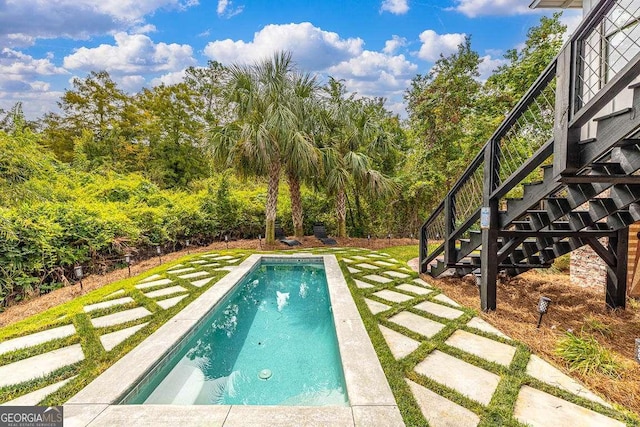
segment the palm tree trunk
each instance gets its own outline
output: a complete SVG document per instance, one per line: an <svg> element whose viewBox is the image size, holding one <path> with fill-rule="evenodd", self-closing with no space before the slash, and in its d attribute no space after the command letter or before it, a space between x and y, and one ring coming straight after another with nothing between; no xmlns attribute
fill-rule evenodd
<svg viewBox="0 0 640 427"><path fill-rule="evenodd" d="M267 198L266 203L266 228L265 235L266 245L275 244L275 222L277 214L277 203L280 174L281 164L277 161L275 161L270 165Z"/></svg>
<svg viewBox="0 0 640 427"><path fill-rule="evenodd" d="M303 227L303 210L301 197L300 184L299 178L292 174L288 174L288 181L290 189L292 219L294 228L295 238L301 238L304 236Z"/></svg>
<svg viewBox="0 0 640 427"><path fill-rule="evenodd" d="M346 197L344 189L339 189L336 196L336 211L338 223L338 237L343 238L347 238L346 227Z"/></svg>

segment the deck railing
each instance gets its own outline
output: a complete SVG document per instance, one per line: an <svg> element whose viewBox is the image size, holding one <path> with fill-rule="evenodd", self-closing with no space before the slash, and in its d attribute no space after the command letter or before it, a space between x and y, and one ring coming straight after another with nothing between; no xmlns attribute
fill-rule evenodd
<svg viewBox="0 0 640 427"><path fill-rule="evenodd" d="M603 0L594 7L562 49L559 55L551 62L501 124L421 228L420 271L426 274L429 264L442 253L448 266L456 264L461 256L456 254L457 242L479 227L481 206L488 206L492 200L496 205L508 197L517 197L522 194L522 185L542 178L539 166L553 164L554 177L572 169L572 149L576 149L578 137L569 142L568 129L580 126L592 119L594 114L612 100L616 93L640 73L638 57L640 34L640 6L636 0ZM444 242L435 247L433 241Z"/></svg>

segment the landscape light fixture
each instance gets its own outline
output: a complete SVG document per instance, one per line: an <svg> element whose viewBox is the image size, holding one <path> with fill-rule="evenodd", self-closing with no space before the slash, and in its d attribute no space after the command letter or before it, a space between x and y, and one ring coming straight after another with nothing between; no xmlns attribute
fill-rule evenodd
<svg viewBox="0 0 640 427"><path fill-rule="evenodd" d="M80 265L78 265L74 267L74 272L76 279L78 279L80 284L81 290L83 289L83 285L82 281L83 275L83 267Z"/></svg>
<svg viewBox="0 0 640 427"><path fill-rule="evenodd" d="M547 313L549 305L550 305L551 301L551 299L544 296L540 298L537 309L538 309L539 317L537 324L537 328L539 328L540 327L543 315Z"/></svg>
<svg viewBox="0 0 640 427"><path fill-rule="evenodd" d="M391 237L391 233L388 233L387 238L390 244Z"/></svg>
<svg viewBox="0 0 640 427"><path fill-rule="evenodd" d="M371 245L371 236L369 233L367 237L368 243L369 248Z"/></svg>
<svg viewBox="0 0 640 427"><path fill-rule="evenodd" d="M161 257L162 253L162 249L161 246L156 246L156 252L159 258L160 265L162 263L162 259Z"/></svg>
<svg viewBox="0 0 640 427"><path fill-rule="evenodd" d="M260 249L262 249L261 234L258 235Z"/></svg>
<svg viewBox="0 0 640 427"><path fill-rule="evenodd" d="M125 255L125 260L127 264L128 270L128 276L131 277L131 255L132 254L128 253L126 254Z"/></svg>
<svg viewBox="0 0 640 427"><path fill-rule="evenodd" d="M190 240L188 239L185 240L185 245L187 249L187 254L190 254L189 246L190 244Z"/></svg>
<svg viewBox="0 0 640 427"><path fill-rule="evenodd" d="M635 353L634 351L635 358L638 363L640 363L640 338L636 338L635 341Z"/></svg>
<svg viewBox="0 0 640 427"><path fill-rule="evenodd" d="M225 239L226 249L228 249L228 235L225 235Z"/></svg>

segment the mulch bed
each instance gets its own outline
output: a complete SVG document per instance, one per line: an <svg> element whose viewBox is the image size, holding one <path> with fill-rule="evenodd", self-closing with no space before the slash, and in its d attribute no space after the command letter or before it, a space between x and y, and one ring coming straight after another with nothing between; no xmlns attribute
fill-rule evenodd
<svg viewBox="0 0 640 427"><path fill-rule="evenodd" d="M579 287L571 283L568 275L543 273L532 271L515 278L502 280L498 286L497 295L497 311L488 313L481 313L481 317L513 338L525 343L536 353L556 362L557 366L565 366L565 362L554 353L557 342L568 330L579 336L582 331L595 337L600 344L622 357L625 369L620 378L612 378L602 374L583 375L577 372L570 374L609 400L624 406L640 414L640 364L634 360L635 338L640 338L640 302L629 299L626 310L610 310L605 305L604 289ZM443 290L449 296L464 305L480 310L478 290L474 281L450 278L436 279L425 277ZM540 296L548 296L552 301L548 312L544 317L540 329L535 328L538 319L537 304ZM610 328L610 334L590 330L589 326L595 319Z"/></svg>

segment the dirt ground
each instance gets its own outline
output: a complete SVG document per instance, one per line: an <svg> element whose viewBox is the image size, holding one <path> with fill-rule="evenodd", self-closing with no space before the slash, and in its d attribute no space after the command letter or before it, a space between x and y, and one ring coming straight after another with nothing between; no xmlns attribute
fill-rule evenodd
<svg viewBox="0 0 640 427"><path fill-rule="evenodd" d="M515 278L504 280L498 285L497 298L497 311L489 313L480 313L482 317L511 337L527 344L534 352L554 361L561 367L565 364L554 352L558 341L568 330L579 336L581 332L591 334L605 347L619 354L625 366L624 372L618 379L599 374L586 376L576 372L570 374L603 396L640 414L640 365L634 359L635 338L640 338L640 302L629 299L626 310L613 310L606 308L604 289L584 288L571 284L568 275L532 271ZM478 289L474 282L451 278L435 280L425 276L449 296L462 304L480 310ZM538 329L536 325L538 319L537 304L541 296L549 297L552 301L548 313L543 317L542 326ZM610 329L609 333L595 331L589 326L599 321Z"/></svg>
<svg viewBox="0 0 640 427"><path fill-rule="evenodd" d="M77 285L68 286L53 291L44 295L27 299L0 312L0 327L11 324L71 300L82 294L92 291L115 281L127 278L128 274L127 267L101 275L88 275L83 280L83 290ZM252 240L243 240L231 241L227 244L229 249L268 250L290 250L299 251L313 247L323 247L322 243L315 238L311 236L301 239L302 246L290 247L280 243L271 247L265 246L264 241ZM391 246L418 244L416 239L374 239L370 240L357 238L348 238L344 239L336 238L340 247L359 247L371 249L380 249ZM138 262L134 262L131 267L132 277L160 264L159 258L155 257ZM201 253L228 248L225 242L217 242L205 247L191 247L189 253ZM162 259L163 263L175 260L188 254L186 249L178 252L163 254Z"/></svg>

